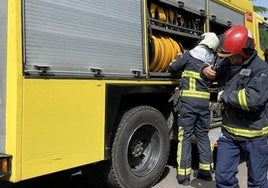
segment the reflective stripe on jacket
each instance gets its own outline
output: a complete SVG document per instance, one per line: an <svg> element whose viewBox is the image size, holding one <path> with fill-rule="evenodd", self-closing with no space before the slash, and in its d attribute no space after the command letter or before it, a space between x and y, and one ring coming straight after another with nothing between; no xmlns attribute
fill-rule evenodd
<svg viewBox="0 0 268 188"><path fill-rule="evenodd" d="M195 106L203 108L207 108L209 103L210 94L208 90L208 88L210 84L210 82L203 80L200 76L200 70L204 63L204 62L191 56L189 52L185 53L185 54L173 61L169 68L169 72L175 74L181 71L182 73L182 86L181 101L189 103Z"/></svg>
<svg viewBox="0 0 268 188"><path fill-rule="evenodd" d="M232 66L226 57L219 65L217 69L217 78L218 82L224 90L222 97L224 105L224 110L222 115L223 121L223 130L235 138L241 140L260 138L268 135L268 65L265 63L255 53L240 66Z"/></svg>

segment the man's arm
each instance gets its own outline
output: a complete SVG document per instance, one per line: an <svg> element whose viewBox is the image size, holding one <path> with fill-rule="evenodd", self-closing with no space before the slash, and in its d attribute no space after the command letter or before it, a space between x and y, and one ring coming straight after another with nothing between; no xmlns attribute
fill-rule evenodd
<svg viewBox="0 0 268 188"><path fill-rule="evenodd" d="M170 63L168 68L168 72L172 74L172 75L176 75L178 73L183 71L186 65L187 61L187 54L185 54L177 58Z"/></svg>
<svg viewBox="0 0 268 188"><path fill-rule="evenodd" d="M239 90L228 91L223 92L222 97L223 102L238 108L248 111L256 111L265 106L268 100L268 77L267 72L268 74L268 69L265 69L252 78L248 84L243 88Z"/></svg>

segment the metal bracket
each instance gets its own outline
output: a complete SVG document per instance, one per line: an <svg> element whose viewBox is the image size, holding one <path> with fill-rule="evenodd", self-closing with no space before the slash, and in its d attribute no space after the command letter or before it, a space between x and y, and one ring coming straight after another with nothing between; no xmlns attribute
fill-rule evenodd
<svg viewBox="0 0 268 188"><path fill-rule="evenodd" d="M90 68L90 71L94 73L94 76L102 76L103 70L100 68Z"/></svg>
<svg viewBox="0 0 268 188"><path fill-rule="evenodd" d="M184 2L180 1L178 1L178 4L179 8L183 8L184 6Z"/></svg>
<svg viewBox="0 0 268 188"><path fill-rule="evenodd" d="M134 74L135 74L135 77L141 77L141 70L134 70L134 69L130 71Z"/></svg>
<svg viewBox="0 0 268 188"><path fill-rule="evenodd" d="M202 9L198 10L200 11L200 15L204 17L206 16L206 11Z"/></svg>
<svg viewBox="0 0 268 188"><path fill-rule="evenodd" d="M216 16L215 15L211 15L211 21L216 21Z"/></svg>
<svg viewBox="0 0 268 188"><path fill-rule="evenodd" d="M227 26L231 27L232 26L232 22L231 21L227 21Z"/></svg>
<svg viewBox="0 0 268 188"><path fill-rule="evenodd" d="M41 73L47 73L51 66L49 65L33 65L33 67L37 70L41 71Z"/></svg>

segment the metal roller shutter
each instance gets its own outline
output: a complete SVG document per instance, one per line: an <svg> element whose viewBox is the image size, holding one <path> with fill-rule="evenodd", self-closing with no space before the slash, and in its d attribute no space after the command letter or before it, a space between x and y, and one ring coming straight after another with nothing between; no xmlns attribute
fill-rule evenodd
<svg viewBox="0 0 268 188"><path fill-rule="evenodd" d="M233 25L240 24L244 25L244 17L243 13L240 13L230 9L212 1L210 1L209 7L210 11L210 15L211 19L216 19L213 21L226 25Z"/></svg>
<svg viewBox="0 0 268 188"><path fill-rule="evenodd" d="M25 74L34 74L38 75L38 69L47 68L46 71L52 75L75 76L73 75L84 76L93 76L91 68L102 70L103 75L112 76L133 76L132 69L143 71L143 59L141 11L141 1L135 0L102 0L100 1L90 0L24 0L24 47Z"/></svg>

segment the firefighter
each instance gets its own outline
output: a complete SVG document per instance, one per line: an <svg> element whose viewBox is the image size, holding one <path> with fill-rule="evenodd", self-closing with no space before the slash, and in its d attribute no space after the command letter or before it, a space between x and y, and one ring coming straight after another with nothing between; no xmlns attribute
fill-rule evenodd
<svg viewBox="0 0 268 188"><path fill-rule="evenodd" d="M210 117L209 104L210 94L208 90L210 82L203 80L200 76L200 67L204 64L208 64L214 62L215 52L219 44L219 40L216 34L211 32L202 34L202 39L198 44L198 45L178 58L169 65L169 73L176 75L181 75L182 79L181 80L182 85L180 86L181 92L181 107L178 123L178 139L177 162L178 165L177 170L177 179L179 184L188 185L190 184L191 165L191 147L193 135L195 135L197 143L197 147L199 152L199 173L198 177L210 181L212 180L211 171L213 167L213 160L211 146L208 134L210 123Z"/></svg>
<svg viewBox="0 0 268 188"><path fill-rule="evenodd" d="M220 85L221 90L218 95L218 101L223 103L222 122L222 133L218 141L218 152L215 172L216 184L217 188L232 188L239 187L238 180L236 177L241 156L245 156L245 160L248 168L248 180L247 184L249 188L255 187L264 188L268 187L267 179L268 161L268 139L267 141L268 130L268 65L261 60L257 55L254 40L250 31L244 25L236 25L226 31L220 41L218 56L223 57L215 68L208 66L202 69L202 75L212 79L218 80Z"/></svg>

